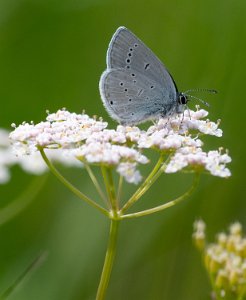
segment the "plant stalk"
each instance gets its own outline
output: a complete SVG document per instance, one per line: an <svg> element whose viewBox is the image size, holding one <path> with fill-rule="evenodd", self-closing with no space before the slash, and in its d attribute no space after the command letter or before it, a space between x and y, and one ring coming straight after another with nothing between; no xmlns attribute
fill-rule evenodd
<svg viewBox="0 0 246 300"><path fill-rule="evenodd" d="M107 250L106 254L103 268L97 293L96 300L104 300L109 282L110 277L112 269L116 251L116 247L118 232L119 221L111 219L110 233L109 238Z"/></svg>
<svg viewBox="0 0 246 300"><path fill-rule="evenodd" d="M43 149L41 147L39 150L41 154L42 157L52 173L71 191L77 196L89 204L93 207L94 207L102 213L107 216L109 215L107 210L102 207L91 199L85 195L75 187L66 179L60 173L51 162L46 155Z"/></svg>

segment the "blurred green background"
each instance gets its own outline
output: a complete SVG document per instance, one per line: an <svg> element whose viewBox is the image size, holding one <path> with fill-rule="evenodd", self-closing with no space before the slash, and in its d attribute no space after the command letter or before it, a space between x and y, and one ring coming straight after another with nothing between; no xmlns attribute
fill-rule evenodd
<svg viewBox="0 0 246 300"><path fill-rule="evenodd" d="M246 227L245 174L245 70L246 36L245 32L246 4L244 0L192 1L174 0L131 1L93 0L0 0L0 126L9 129L12 122L19 123L25 120L39 122L45 118L47 108L52 112L63 107L78 113L85 109L88 115L101 115L114 126L105 112L99 96L98 87L99 78L106 65L105 60L107 47L111 37L118 26L125 25L140 37L158 56L170 70L180 90L192 88L214 88L220 90L217 96L199 95L210 103L210 119L222 119L221 126L224 132L223 138L207 138L207 149L223 146L229 149L233 160L230 166L233 176L229 179L221 179L204 175L197 190L189 200L164 212L139 219L122 222L115 265L106 299L183 299L209 299L210 286L199 255L192 245L192 224L196 218L202 217L208 225L208 235L211 239L216 232L223 230L233 221L238 220ZM95 299L95 294L103 262L107 241L109 222L96 211L76 198L50 174L37 196L35 192L41 179L36 180L16 167L12 171L12 180L6 185L0 186L1 209L3 209L15 201L33 182L34 186L28 193L28 197L34 197L33 201L20 213L0 227L0 293L4 291L25 269L41 251L48 251L47 259L8 299L13 300L62 300ZM190 184L190 177L185 175L169 175L160 179L135 208L146 208L167 200L172 196L181 194ZM63 173L86 193L95 196L87 176L83 170L64 169ZM125 197L131 192L126 188Z"/></svg>

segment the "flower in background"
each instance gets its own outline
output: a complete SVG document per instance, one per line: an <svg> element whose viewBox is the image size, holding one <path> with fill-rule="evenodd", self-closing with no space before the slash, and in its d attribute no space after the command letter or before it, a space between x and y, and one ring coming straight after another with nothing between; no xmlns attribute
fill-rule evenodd
<svg viewBox="0 0 246 300"><path fill-rule="evenodd" d="M35 151L32 152L28 155L16 155L16 152L13 151L13 148L10 143L9 136L10 132L4 129L0 129L0 184L4 184L8 182L11 176L10 173L10 168L15 165L19 165L25 172L36 175L40 175L47 171L48 168L39 152ZM49 150L48 148L47 153L52 162L56 162L69 167L74 166L81 166L80 162L74 158L70 156L66 156L64 152L60 149L55 149Z"/></svg>
<svg viewBox="0 0 246 300"><path fill-rule="evenodd" d="M193 238L197 248L201 251L206 269L208 273L214 290L215 299L236 299L241 300L246 299L246 237L243 236L242 225L238 222L231 224L228 233L219 233L215 242L210 244L206 244L205 223L201 220L194 222L194 229Z"/></svg>
<svg viewBox="0 0 246 300"><path fill-rule="evenodd" d="M8 182L10 178L10 174L9 169L11 165L15 163L15 158L12 154L11 156L9 137L9 133L7 130L1 129L0 130L0 184L3 184Z"/></svg>

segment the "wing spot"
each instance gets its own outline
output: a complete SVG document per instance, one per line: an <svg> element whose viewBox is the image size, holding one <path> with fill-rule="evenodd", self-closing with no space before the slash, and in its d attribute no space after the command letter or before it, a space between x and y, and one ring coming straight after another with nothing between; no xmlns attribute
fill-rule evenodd
<svg viewBox="0 0 246 300"><path fill-rule="evenodd" d="M121 81L119 85L122 86L125 84L122 82Z"/></svg>
<svg viewBox="0 0 246 300"><path fill-rule="evenodd" d="M128 56L131 57L132 55L132 53L128 53Z"/></svg>
<svg viewBox="0 0 246 300"><path fill-rule="evenodd" d="M135 74L133 73L130 75L133 77L135 77Z"/></svg>
<svg viewBox="0 0 246 300"><path fill-rule="evenodd" d="M126 63L130 63L132 61L129 59L130 58L126 59Z"/></svg>
<svg viewBox="0 0 246 300"><path fill-rule="evenodd" d="M131 113L132 116L134 116L134 113Z"/></svg>
<svg viewBox="0 0 246 300"><path fill-rule="evenodd" d="M135 48L139 46L138 45L136 42L134 45Z"/></svg>
<svg viewBox="0 0 246 300"><path fill-rule="evenodd" d="M126 69L130 69L130 66L128 65L127 64Z"/></svg>
<svg viewBox="0 0 246 300"><path fill-rule="evenodd" d="M138 81L134 80L133 79L133 83L136 83Z"/></svg>
<svg viewBox="0 0 246 300"><path fill-rule="evenodd" d="M113 105L113 101L110 101L110 104Z"/></svg>
<svg viewBox="0 0 246 300"><path fill-rule="evenodd" d="M154 87L154 85L151 85L150 88L153 89Z"/></svg>
<svg viewBox="0 0 246 300"><path fill-rule="evenodd" d="M145 68L145 70L149 69L150 64L149 63L145 64L144 70Z"/></svg>
<svg viewBox="0 0 246 300"><path fill-rule="evenodd" d="M129 51L133 51L133 48L129 48Z"/></svg>
<svg viewBox="0 0 246 300"><path fill-rule="evenodd" d="M129 90L127 88L123 91L127 92Z"/></svg>
<svg viewBox="0 0 246 300"><path fill-rule="evenodd" d="M131 98L128 99L130 103L132 100Z"/></svg>

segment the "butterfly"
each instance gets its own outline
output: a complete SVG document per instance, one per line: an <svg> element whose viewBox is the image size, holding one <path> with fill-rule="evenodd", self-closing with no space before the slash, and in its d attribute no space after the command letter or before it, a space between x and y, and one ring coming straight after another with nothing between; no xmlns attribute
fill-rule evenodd
<svg viewBox="0 0 246 300"><path fill-rule="evenodd" d="M168 117L174 114L182 113L186 107L190 95L178 91L177 86L171 75L164 65L150 49L135 35L125 27L119 27L114 34L110 42L107 52L107 68L101 76L99 84L100 94L104 105L107 111L112 118L121 124L126 125L133 125L160 118ZM207 105L207 103L198 98L191 96L201 101ZM217 92L213 90L206 90L212 92Z"/></svg>

